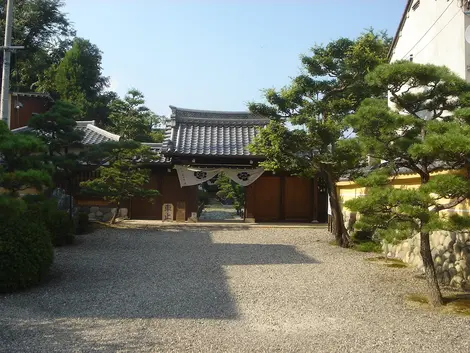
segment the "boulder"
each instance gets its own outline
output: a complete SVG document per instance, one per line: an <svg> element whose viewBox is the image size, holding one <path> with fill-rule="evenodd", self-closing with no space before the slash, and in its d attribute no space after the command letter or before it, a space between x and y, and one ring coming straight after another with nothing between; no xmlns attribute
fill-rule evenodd
<svg viewBox="0 0 470 353"><path fill-rule="evenodd" d="M449 271L448 271L451 277L454 277L457 273L456 269L454 267L450 267L449 265Z"/></svg>
<svg viewBox="0 0 470 353"><path fill-rule="evenodd" d="M453 247L454 242L451 236L449 234L445 239L443 243L444 248L448 249L449 247Z"/></svg>
<svg viewBox="0 0 470 353"><path fill-rule="evenodd" d="M451 280L450 285L454 287L458 287L461 288L462 286L463 278L461 276L457 275L455 276L453 276Z"/></svg>
<svg viewBox="0 0 470 353"><path fill-rule="evenodd" d="M103 223L104 222L108 222L112 219L114 214L110 212L109 212L105 214L104 214L102 218Z"/></svg>
<svg viewBox="0 0 470 353"><path fill-rule="evenodd" d="M443 271L442 276L442 281L444 285L449 285L451 280L450 275L448 271Z"/></svg>
<svg viewBox="0 0 470 353"><path fill-rule="evenodd" d="M124 218L128 216L128 209L126 208L122 208L120 211L120 217Z"/></svg>
<svg viewBox="0 0 470 353"><path fill-rule="evenodd" d="M94 206L90 208L90 213L95 213L99 211L99 207Z"/></svg>
<svg viewBox="0 0 470 353"><path fill-rule="evenodd" d="M96 214L96 217L100 217L104 215L103 214L101 211L98 211L94 214Z"/></svg>
<svg viewBox="0 0 470 353"><path fill-rule="evenodd" d="M90 213L88 214L88 218L91 222L92 221L96 220L95 213Z"/></svg>

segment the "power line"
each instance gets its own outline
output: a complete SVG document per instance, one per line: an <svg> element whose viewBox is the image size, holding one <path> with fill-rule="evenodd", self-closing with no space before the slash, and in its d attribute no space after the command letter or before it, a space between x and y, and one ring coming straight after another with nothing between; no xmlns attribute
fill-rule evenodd
<svg viewBox="0 0 470 353"><path fill-rule="evenodd" d="M436 38L450 23L460 12L460 8L457 12L444 26L427 44L419 51L414 55L415 57L420 53Z"/></svg>
<svg viewBox="0 0 470 353"><path fill-rule="evenodd" d="M429 32L439 20L444 14L450 6L450 5L454 3L454 1L452 0L449 4L440 15L428 29L424 34L413 46L402 58L402 61L409 54ZM460 12L460 9L459 10Z"/></svg>

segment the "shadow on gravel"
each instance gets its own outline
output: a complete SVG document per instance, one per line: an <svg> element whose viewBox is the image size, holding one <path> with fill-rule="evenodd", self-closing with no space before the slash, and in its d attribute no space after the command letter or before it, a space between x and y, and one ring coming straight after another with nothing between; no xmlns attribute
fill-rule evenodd
<svg viewBox="0 0 470 353"><path fill-rule="evenodd" d="M55 264L49 281L29 291L4 296L0 302L0 311L7 313L2 319L10 317L11 321L33 319L27 313L34 313L38 319L49 320L73 318L122 319L147 318L237 319L238 315L236 303L229 289L223 266L234 265L315 264L315 260L296 251L293 246L274 244L213 243L210 236L210 229L193 229L179 230L114 230L82 236L83 241L79 246L57 249ZM17 315L7 308L22 308Z"/></svg>

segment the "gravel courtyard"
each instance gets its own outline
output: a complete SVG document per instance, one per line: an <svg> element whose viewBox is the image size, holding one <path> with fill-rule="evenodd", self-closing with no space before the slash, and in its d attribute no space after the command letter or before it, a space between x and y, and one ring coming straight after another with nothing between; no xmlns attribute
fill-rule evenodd
<svg viewBox="0 0 470 353"><path fill-rule="evenodd" d="M411 270L389 268L364 260L367 255L329 245L330 236L324 229L288 228L251 228L240 226L234 228L198 227L165 228L160 230L140 229L104 229L79 237L76 246L57 249L55 264L49 280L39 287L24 292L0 296L0 352L372 352L470 352L470 319L426 312L406 305L403 298L408 293L424 291L424 282L414 278Z"/></svg>

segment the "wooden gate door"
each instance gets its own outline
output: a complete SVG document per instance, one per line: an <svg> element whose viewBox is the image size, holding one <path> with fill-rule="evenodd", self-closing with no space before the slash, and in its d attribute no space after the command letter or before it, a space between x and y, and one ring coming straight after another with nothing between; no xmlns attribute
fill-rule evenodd
<svg viewBox="0 0 470 353"><path fill-rule="evenodd" d="M284 191L283 193L284 215L286 221L297 221L306 222L311 221L313 214L313 196L314 198L312 180L298 177L285 177Z"/></svg>
<svg viewBox="0 0 470 353"><path fill-rule="evenodd" d="M281 200L280 187L280 177L273 177L261 177L257 180L254 188L250 191L254 192L254 216L257 221L278 221L280 218L280 204Z"/></svg>
<svg viewBox="0 0 470 353"><path fill-rule="evenodd" d="M160 196L156 196L153 203L148 200L150 199L140 198L133 198L131 201L131 218L134 219L150 220L155 219L161 219L161 207ZM150 177L149 182L145 187L148 189L155 189L159 190L161 186L161 182L159 182L158 177L155 173L152 173ZM157 217L160 215L160 218Z"/></svg>

